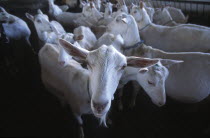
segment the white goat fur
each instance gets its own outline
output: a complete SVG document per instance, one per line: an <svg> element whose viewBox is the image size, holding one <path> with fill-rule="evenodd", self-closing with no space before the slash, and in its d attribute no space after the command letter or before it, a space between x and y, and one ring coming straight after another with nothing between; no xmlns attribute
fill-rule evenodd
<svg viewBox="0 0 210 138"><path fill-rule="evenodd" d="M137 81L140 86L142 86L145 91L150 97L154 104L158 105L156 106L161 106L165 104L166 99L165 92L165 81L168 76L169 72L167 68L162 65L161 62L164 64L164 65L169 67L172 64L179 63L182 61L168 60L162 60L159 63L154 66L148 68L148 71L144 72L138 71L141 69L139 68L126 67L125 70L125 71L120 81L120 86L119 84L118 89L122 89L125 84L130 81ZM119 51L122 53L123 53L123 48L124 42L121 36L120 35L114 36L115 35L109 33L105 33L101 38L99 38L96 44L96 47L99 47L101 44L112 45ZM139 89L133 91L134 95L133 101L134 100L135 100L136 93L137 93ZM136 86L135 86L136 88L138 87ZM121 96L123 95L121 94L120 94Z"/></svg>
<svg viewBox="0 0 210 138"><path fill-rule="evenodd" d="M138 29L136 31L136 28L138 28L137 24L135 21L135 19L130 15L128 15L124 13L123 13L119 15L115 17L115 18L107 27L107 32L111 33L115 35L116 35L120 34L124 40L125 47L129 47L132 46L137 43L140 42L140 38Z"/></svg>
<svg viewBox="0 0 210 138"><path fill-rule="evenodd" d="M97 40L95 35L94 34L90 29L90 28L82 26L81 26L77 28L75 28L73 34L74 32L74 38L82 37L82 39L80 40L76 40L82 48L89 50L91 50L94 46Z"/></svg>
<svg viewBox="0 0 210 138"><path fill-rule="evenodd" d="M210 29L206 29L208 28L196 25L189 24L185 25L180 25L173 27L169 27L152 24L144 8L139 8L138 13L134 14L132 14L136 20L137 24L138 22L138 27L140 31L140 35L147 45L151 45L156 48L166 51L171 52L205 52L209 51L210 47L209 45L210 43Z"/></svg>
<svg viewBox="0 0 210 138"><path fill-rule="evenodd" d="M170 75L169 76L166 82L166 94L172 98L179 101L187 103L194 103L202 101L205 98L209 95L210 89L210 85L208 84L210 81L209 77L210 63L210 54L203 53L197 52L165 52L157 49L151 48L153 47L143 45L143 46L130 50L129 50L124 54L127 55L140 56L150 58L157 58L168 59L183 60L184 62L180 64L175 65L169 68Z"/></svg>
<svg viewBox="0 0 210 138"><path fill-rule="evenodd" d="M31 33L31 32L28 26L25 21L24 21L21 19L20 18L8 13L4 8L0 7L1 12L0 13L0 22L3 22L2 25L4 29L6 36L10 39L15 40L19 40L21 39L26 40L26 44L27 42L30 46L31 44L29 40Z"/></svg>

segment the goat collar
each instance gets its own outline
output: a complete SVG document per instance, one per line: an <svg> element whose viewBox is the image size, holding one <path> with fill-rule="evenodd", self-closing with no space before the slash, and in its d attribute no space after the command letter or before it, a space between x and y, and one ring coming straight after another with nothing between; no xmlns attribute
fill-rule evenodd
<svg viewBox="0 0 210 138"><path fill-rule="evenodd" d="M123 47L123 51L129 50L137 47L142 45L144 42L144 40L142 40L138 42L132 46L124 48Z"/></svg>
<svg viewBox="0 0 210 138"><path fill-rule="evenodd" d="M139 32L143 31L144 29L151 25L151 23L148 24L144 27L139 30Z"/></svg>

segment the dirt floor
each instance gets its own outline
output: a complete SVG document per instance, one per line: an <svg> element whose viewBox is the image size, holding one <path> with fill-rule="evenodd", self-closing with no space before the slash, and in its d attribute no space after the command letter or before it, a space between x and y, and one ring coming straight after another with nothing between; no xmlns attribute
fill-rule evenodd
<svg viewBox="0 0 210 138"><path fill-rule="evenodd" d="M0 137L7 136L58 136L76 138L78 135L77 123L72 114L70 109L62 107L59 102L58 99L45 90L40 78L40 68L37 56L32 53L31 48L21 41L14 41L9 45L2 42L0 44L0 79L1 83L0 100ZM86 138L156 138L210 138L206 129L210 127L210 103L206 101L196 104L185 104L174 101L168 97L166 105L160 108L153 105L147 95L142 92L138 95L136 106L132 109L128 109L128 103L130 96L129 92L133 90L128 84L124 97L125 110L121 111L117 110L116 101L114 101L109 115L113 124L107 128L99 125L99 121L92 116L84 116L84 129ZM24 12L28 11L32 13L35 11L25 10L18 12L10 8L10 12L24 19L28 23L30 28L32 31L31 42L36 51L38 48L38 39L32 22L24 17ZM5 55L9 60L10 62L9 66L5 61ZM206 23L203 19L204 25Z"/></svg>

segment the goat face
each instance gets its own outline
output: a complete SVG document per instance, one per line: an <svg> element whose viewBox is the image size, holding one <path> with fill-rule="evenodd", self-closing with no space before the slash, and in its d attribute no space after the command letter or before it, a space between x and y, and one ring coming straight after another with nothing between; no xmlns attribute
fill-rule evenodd
<svg viewBox="0 0 210 138"><path fill-rule="evenodd" d="M141 21L143 19L143 15L142 10L146 10L144 8L142 9L138 6L133 5L130 13L135 19L137 22Z"/></svg>
<svg viewBox="0 0 210 138"><path fill-rule="evenodd" d="M119 34L127 33L126 32L129 26L130 21L128 17L129 15L123 13L123 14L118 15L107 27L107 31L116 35Z"/></svg>
<svg viewBox="0 0 210 138"><path fill-rule="evenodd" d="M157 106L161 106L165 104L166 100L165 88L165 84L166 78L167 78L169 73L168 69L161 64L162 63L157 63L157 64L153 66L148 68L148 70L141 70L137 73L136 78L137 76L137 81L142 87L151 99L153 103L157 105Z"/></svg>
<svg viewBox="0 0 210 138"><path fill-rule="evenodd" d="M125 14L126 13L124 13L119 15L109 24L108 24L107 28L107 32L111 33L115 35L116 35L120 34L124 40L125 46L131 46L135 44L140 41L140 38L137 24L134 18L133 17L133 16Z"/></svg>
<svg viewBox="0 0 210 138"><path fill-rule="evenodd" d="M3 23L8 21L9 17L9 15L2 6L1 8L0 6L0 22L4 22Z"/></svg>
<svg viewBox="0 0 210 138"><path fill-rule="evenodd" d="M33 16L28 13L26 13L26 17L31 20L34 24L37 30L44 31L52 31L51 25L50 24L49 19L47 15L43 14L41 10L38 10L38 14L34 16Z"/></svg>
<svg viewBox="0 0 210 138"><path fill-rule="evenodd" d="M127 58L116 50L113 46L109 46L103 45L99 48L93 51L88 51L84 49L76 47L64 40L60 39L59 41L60 43L66 50L71 55L86 61L86 62L88 66L88 70L90 71L89 78L89 90L91 97L91 108L95 116L100 118L104 118L109 110L111 105L111 101L113 97L117 87L120 79L126 66L139 67L145 67L150 66L157 63L160 60L154 60L142 58L131 57L127 57Z"/></svg>

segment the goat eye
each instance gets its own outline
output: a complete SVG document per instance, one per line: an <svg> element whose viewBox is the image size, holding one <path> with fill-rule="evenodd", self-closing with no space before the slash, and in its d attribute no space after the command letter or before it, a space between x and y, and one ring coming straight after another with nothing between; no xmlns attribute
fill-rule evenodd
<svg viewBox="0 0 210 138"><path fill-rule="evenodd" d="M41 20L37 20L38 23L41 23Z"/></svg>
<svg viewBox="0 0 210 138"><path fill-rule="evenodd" d="M138 11L134 11L135 15L137 12Z"/></svg>
<svg viewBox="0 0 210 138"><path fill-rule="evenodd" d="M155 84L153 82L149 81L148 80L148 84L151 85L155 86Z"/></svg>

